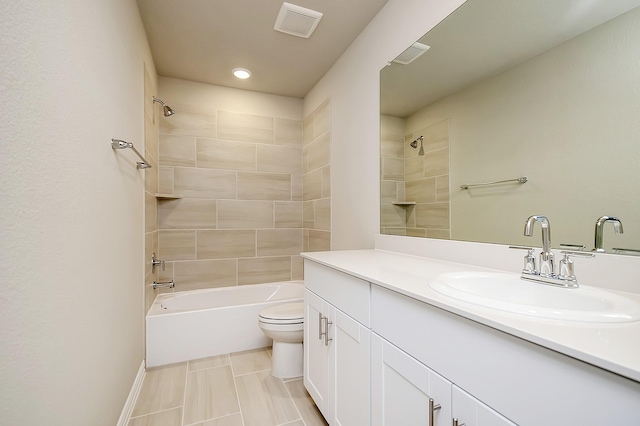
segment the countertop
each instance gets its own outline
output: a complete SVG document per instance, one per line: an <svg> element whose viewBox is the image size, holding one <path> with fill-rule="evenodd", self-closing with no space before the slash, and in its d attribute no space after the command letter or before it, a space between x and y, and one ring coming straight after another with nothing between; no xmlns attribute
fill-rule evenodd
<svg viewBox="0 0 640 426"><path fill-rule="evenodd" d="M627 323L601 324L554 320L509 313L457 300L438 293L428 286L428 282L441 273L465 271L481 271L504 272L485 268L380 250L372 249L301 253L304 258L332 268L463 317L596 366L640 383L640 321ZM607 290L627 297L640 303L640 296Z"/></svg>

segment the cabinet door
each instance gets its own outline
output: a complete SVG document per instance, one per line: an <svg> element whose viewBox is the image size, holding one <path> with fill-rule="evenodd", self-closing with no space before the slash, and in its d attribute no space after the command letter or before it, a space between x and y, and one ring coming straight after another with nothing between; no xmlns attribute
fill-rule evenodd
<svg viewBox="0 0 640 426"><path fill-rule="evenodd" d="M452 385L452 396L453 418L458 420L458 425L473 426L515 426L515 424L456 386Z"/></svg>
<svg viewBox="0 0 640 426"><path fill-rule="evenodd" d="M328 361L329 359L329 346L325 345L324 335L321 335L325 326L323 318L326 318L328 314L328 304L322 299L309 290L305 290L305 307L304 340L303 348L304 352L304 385L317 406L326 418L328 418L327 411L329 407L328 399L329 379Z"/></svg>
<svg viewBox="0 0 640 426"><path fill-rule="evenodd" d="M451 422L451 383L387 341L372 332L371 357L372 426L429 425L431 415L435 426L449 426ZM431 398L434 407L441 406L430 413L430 402Z"/></svg>
<svg viewBox="0 0 640 426"><path fill-rule="evenodd" d="M329 308L331 325L329 331L331 349L329 370L330 374L330 386L333 399L333 407L329 423L333 425L354 426L370 426L370 330L352 318L330 305Z"/></svg>

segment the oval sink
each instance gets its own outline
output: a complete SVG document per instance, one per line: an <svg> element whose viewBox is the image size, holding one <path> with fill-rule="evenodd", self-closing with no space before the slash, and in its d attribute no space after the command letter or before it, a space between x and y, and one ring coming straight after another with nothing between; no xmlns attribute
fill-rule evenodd
<svg viewBox="0 0 640 426"><path fill-rule="evenodd" d="M583 322L611 323L640 321L640 303L617 294L594 287L563 288L522 280L517 274L478 272L456 272L441 274L429 283L430 288L442 294L460 300L482 306L508 312L544 318Z"/></svg>

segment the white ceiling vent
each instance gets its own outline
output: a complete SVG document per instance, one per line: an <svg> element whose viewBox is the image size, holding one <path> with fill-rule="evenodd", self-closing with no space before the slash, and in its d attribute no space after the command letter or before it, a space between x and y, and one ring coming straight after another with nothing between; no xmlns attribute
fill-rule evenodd
<svg viewBox="0 0 640 426"><path fill-rule="evenodd" d="M323 14L319 12L288 3L284 2L277 17L274 29L281 32L300 37L307 38L311 36L318 25Z"/></svg>
<svg viewBox="0 0 640 426"><path fill-rule="evenodd" d="M416 59L428 50L430 46L416 42L408 48L394 59L393 62L405 65L410 63Z"/></svg>

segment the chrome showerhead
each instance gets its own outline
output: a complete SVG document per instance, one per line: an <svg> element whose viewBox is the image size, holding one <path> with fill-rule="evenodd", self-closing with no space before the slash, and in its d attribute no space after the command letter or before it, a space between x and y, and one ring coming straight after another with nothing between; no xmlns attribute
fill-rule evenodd
<svg viewBox="0 0 640 426"><path fill-rule="evenodd" d="M173 110L161 100L159 99L154 96L153 98L153 102L156 102L162 105L163 107L163 112L165 117L168 117L176 113Z"/></svg>
<svg viewBox="0 0 640 426"><path fill-rule="evenodd" d="M423 136L420 136L410 143L410 146L414 148L417 148L418 144L418 141L420 141L420 149L418 155L424 155L423 140Z"/></svg>

